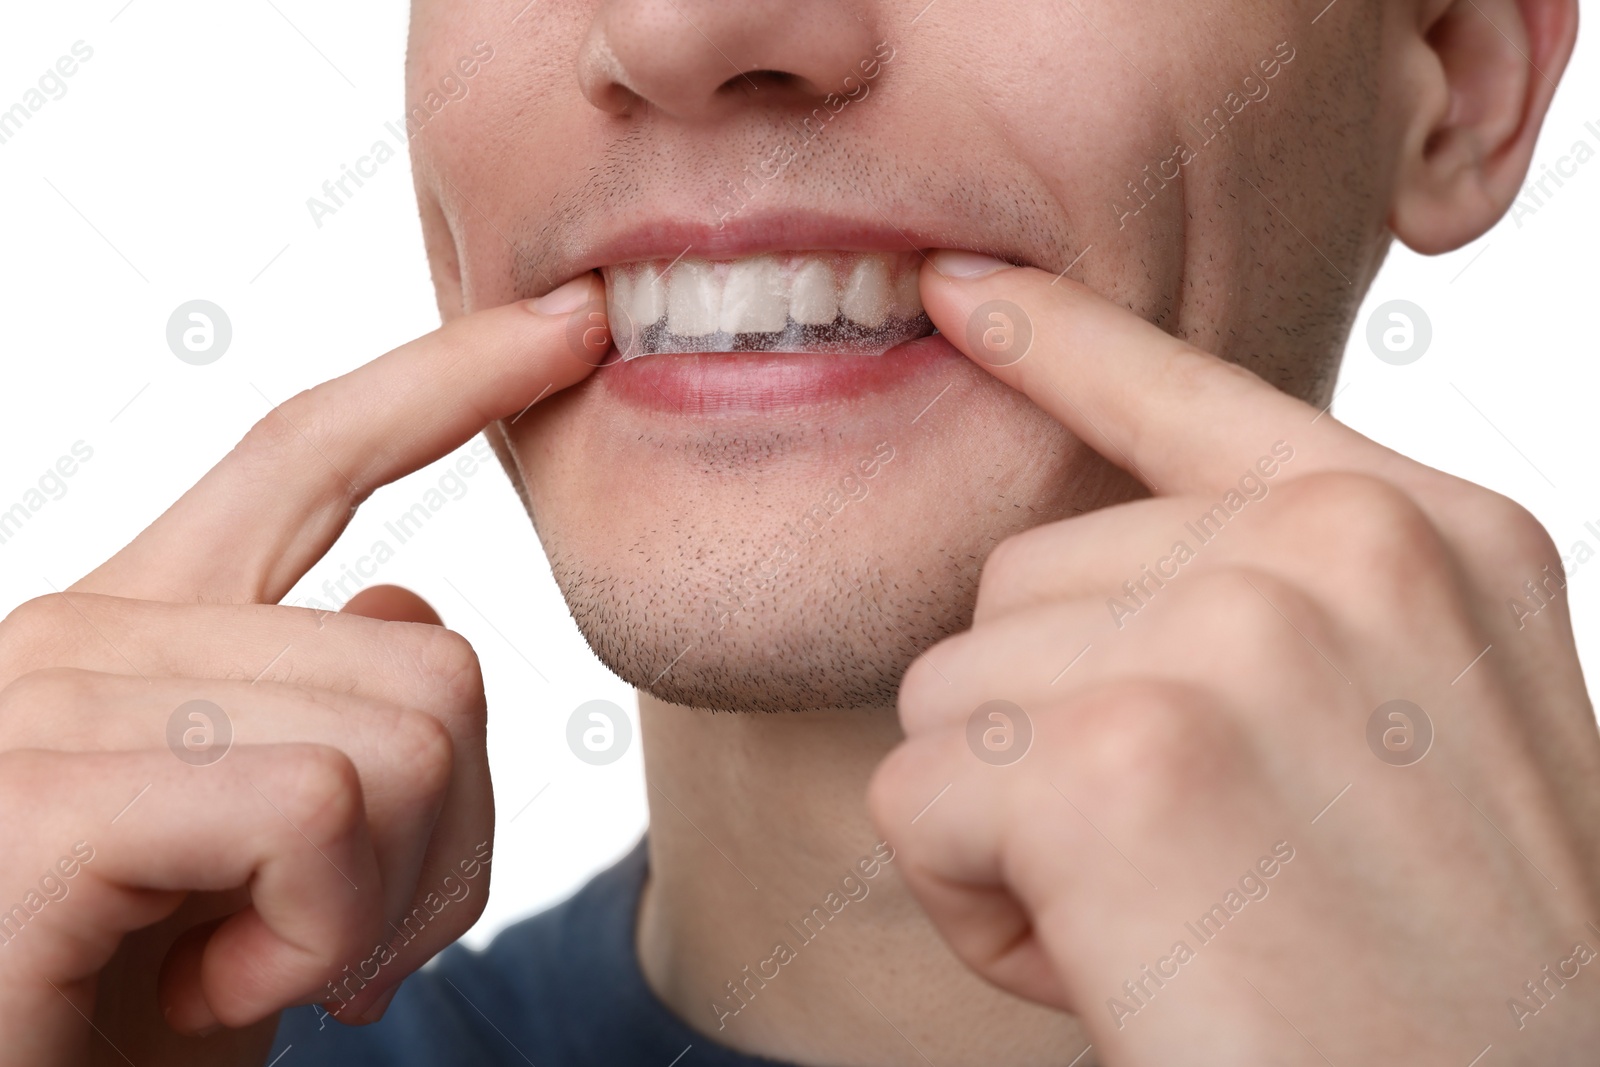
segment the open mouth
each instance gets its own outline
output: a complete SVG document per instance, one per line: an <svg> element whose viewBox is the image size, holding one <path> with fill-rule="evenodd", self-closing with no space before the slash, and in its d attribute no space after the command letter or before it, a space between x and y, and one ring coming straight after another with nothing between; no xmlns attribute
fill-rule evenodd
<svg viewBox="0 0 1600 1067"><path fill-rule="evenodd" d="M633 261L603 268L612 337L622 361L658 354L767 352L820 353L875 356L935 331L920 302L917 273L924 258L920 252L774 252L725 260L693 258Z"/></svg>

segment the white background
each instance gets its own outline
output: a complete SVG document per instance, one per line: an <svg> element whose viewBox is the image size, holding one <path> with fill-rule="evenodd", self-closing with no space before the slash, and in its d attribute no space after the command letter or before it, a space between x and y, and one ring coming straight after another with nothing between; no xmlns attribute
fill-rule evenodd
<svg viewBox="0 0 1600 1067"><path fill-rule="evenodd" d="M0 552L0 610L67 584L119 549L207 469L274 403L437 326L405 154L381 167L346 205L315 227L305 201L381 138L401 147L383 125L401 118L405 5L323 4L302 0L106 0L84 4L11 4L0 40L0 111L10 107L80 39L95 54L0 152L0 201L5 204L0 286L5 358L0 397L0 512L12 505L79 439L94 455ZM1359 326L1348 352L1334 414L1385 444L1514 497L1541 517L1565 553L1580 539L1600 553L1600 496L1592 467L1599 447L1595 242L1600 233L1600 158L1583 165L1544 205L1452 255L1430 260L1396 249L1361 313L1394 298L1419 304L1432 320L1433 346L1418 363L1396 367L1375 359ZM489 679L492 760L498 804L494 897L472 940L564 895L631 845L645 825L644 788L636 744L620 763L596 768L577 761L564 743L565 719L580 702L606 697L634 710L633 695L588 652L561 602L525 515L496 465L488 465L373 577L415 588L478 647ZM1581 42L1536 156L1535 176L1582 140L1600 152L1600 59L1593 38ZM289 598L315 596L384 534L383 523L416 504L445 470L442 463L377 492L342 540ZM166 346L166 319L179 304L198 297L222 305L233 322L233 345L218 363L198 368L178 361ZM1575 570L1570 591L1587 672L1600 672L1600 558Z"/></svg>

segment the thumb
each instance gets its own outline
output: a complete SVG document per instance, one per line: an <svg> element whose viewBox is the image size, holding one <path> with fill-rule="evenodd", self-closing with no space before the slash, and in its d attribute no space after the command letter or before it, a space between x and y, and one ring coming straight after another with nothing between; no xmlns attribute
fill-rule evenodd
<svg viewBox="0 0 1600 1067"><path fill-rule="evenodd" d="M442 618L427 602L416 593L397 585L381 584L362 589L341 608L341 612L380 620L443 625Z"/></svg>

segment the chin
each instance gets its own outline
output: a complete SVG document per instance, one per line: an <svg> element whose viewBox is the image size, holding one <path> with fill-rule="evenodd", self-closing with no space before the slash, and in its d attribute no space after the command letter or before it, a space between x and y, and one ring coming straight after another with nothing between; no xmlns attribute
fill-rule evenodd
<svg viewBox="0 0 1600 1067"><path fill-rule="evenodd" d="M906 667L932 644L970 625L983 560L999 541L1028 528L1133 495L1127 480L1032 404L935 338L942 350L915 352L871 387L754 410L689 414L638 398L637 384L609 367L530 412L509 430L535 524L571 613L596 656L627 683L669 703L725 711L792 711L892 706Z"/></svg>

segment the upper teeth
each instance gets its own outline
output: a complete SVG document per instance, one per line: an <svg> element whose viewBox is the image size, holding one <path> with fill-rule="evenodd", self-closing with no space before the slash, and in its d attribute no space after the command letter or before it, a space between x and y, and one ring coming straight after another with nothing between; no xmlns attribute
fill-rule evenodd
<svg viewBox="0 0 1600 1067"><path fill-rule="evenodd" d="M717 328L728 333L753 332L777 332L783 329L789 316L791 297L776 260L770 255L737 261L731 264L721 294ZM708 287L706 291L708 301L716 298ZM669 329L676 331L669 312Z"/></svg>
<svg viewBox="0 0 1600 1067"><path fill-rule="evenodd" d="M833 322L838 317L839 307L834 276L828 264L811 258L805 262L794 275L790 292L789 314L797 322L807 325L824 325Z"/></svg>
<svg viewBox="0 0 1600 1067"><path fill-rule="evenodd" d="M779 334L798 326L821 327L838 323L876 330L892 320L901 323L917 321L924 314L917 288L918 253L895 254L829 253L766 254L729 261L682 258L669 264L658 261L625 264L603 269L612 319L621 320L636 334L665 320L665 332L682 339L741 334Z"/></svg>
<svg viewBox="0 0 1600 1067"><path fill-rule="evenodd" d="M694 262L680 263L667 282L666 311L669 329L676 333L688 336L702 336L716 332L719 319L719 304L722 287L718 284L709 264Z"/></svg>

